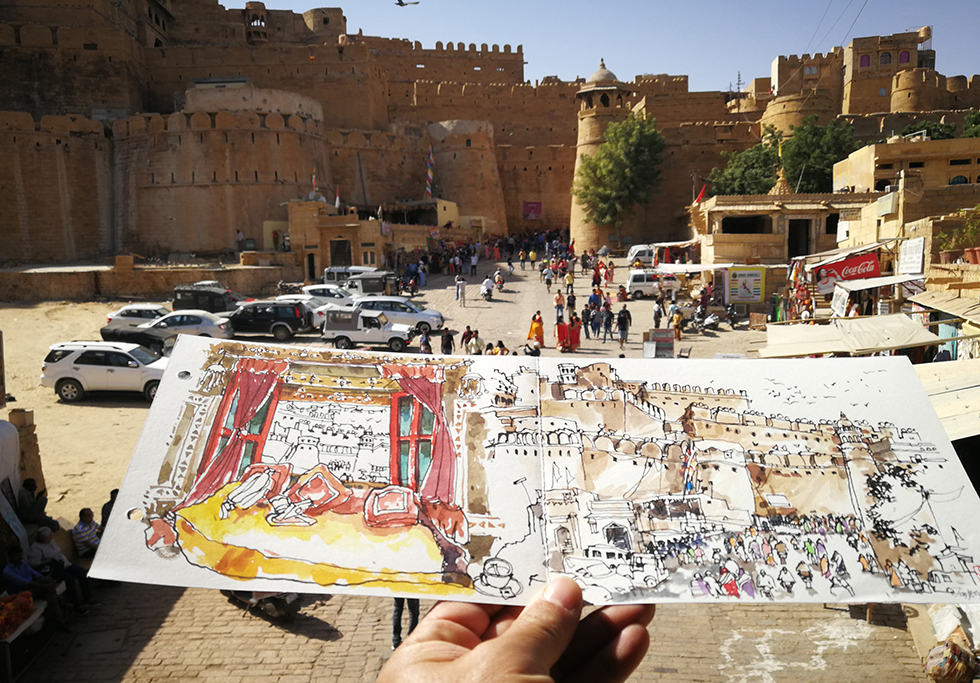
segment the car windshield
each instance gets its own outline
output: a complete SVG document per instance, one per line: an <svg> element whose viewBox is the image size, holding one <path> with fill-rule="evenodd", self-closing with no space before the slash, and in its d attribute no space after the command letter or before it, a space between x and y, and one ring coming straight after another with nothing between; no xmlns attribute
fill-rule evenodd
<svg viewBox="0 0 980 683"><path fill-rule="evenodd" d="M140 346L130 351L129 354L140 362L141 364L146 365L150 364L161 358L161 356L144 347Z"/></svg>
<svg viewBox="0 0 980 683"><path fill-rule="evenodd" d="M420 313L424 310L413 303L408 301L407 301L403 303L406 306L411 310L416 313Z"/></svg>

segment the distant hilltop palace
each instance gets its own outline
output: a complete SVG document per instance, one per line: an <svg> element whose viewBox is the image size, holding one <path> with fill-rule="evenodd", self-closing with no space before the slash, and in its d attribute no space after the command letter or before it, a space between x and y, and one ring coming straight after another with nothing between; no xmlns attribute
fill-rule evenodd
<svg viewBox="0 0 980 683"><path fill-rule="evenodd" d="M289 202L310 196L314 180L330 205L337 187L344 203L366 212L423 198L430 146L434 157L434 197L456 203L459 227L479 227L475 234L510 234L531 229L571 229L581 248L689 236L688 204L711 168L725 164L722 153L752 147L766 123L785 131L814 113L824 122L839 116L853 122L859 140L878 140L918 119L960 122L966 110L980 107L980 79L937 74L930 30L856 39L826 54L776 57L769 78L754 79L743 92L689 92L687 76L643 75L622 82L603 64L590 79L525 81L523 46L440 43L427 50L419 42L348 34L346 18L340 8L315 8L302 14L268 9L259 1L228 10L213 0L56 0L46 4L7 0L0 7L0 229L0 263L6 265L94 260L125 253L164 257L170 252L217 253L232 250L239 228L248 236L261 236L265 223L289 220ZM607 126L638 107L653 116L666 139L662 192L618 235L586 223L569 196L578 154L593 152Z"/></svg>

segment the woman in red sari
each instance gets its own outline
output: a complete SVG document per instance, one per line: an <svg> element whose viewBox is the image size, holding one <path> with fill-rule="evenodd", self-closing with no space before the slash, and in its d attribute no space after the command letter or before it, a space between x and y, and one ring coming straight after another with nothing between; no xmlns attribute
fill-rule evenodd
<svg viewBox="0 0 980 683"><path fill-rule="evenodd" d="M569 350L573 352L580 348L581 344L581 337L582 321L577 315L572 314L568 328L568 336Z"/></svg>
<svg viewBox="0 0 980 683"><path fill-rule="evenodd" d="M568 326L564 321L563 317L559 316L555 327L556 349L562 352L567 351L569 346L568 333Z"/></svg>

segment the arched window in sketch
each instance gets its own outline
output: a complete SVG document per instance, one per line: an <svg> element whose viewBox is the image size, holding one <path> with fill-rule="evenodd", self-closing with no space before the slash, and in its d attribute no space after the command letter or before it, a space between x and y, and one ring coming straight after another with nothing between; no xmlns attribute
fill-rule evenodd
<svg viewBox="0 0 980 683"><path fill-rule="evenodd" d="M627 528L618 524L612 523L604 528L605 540L611 545L627 551L631 550L631 546L629 533Z"/></svg>
<svg viewBox="0 0 980 683"><path fill-rule="evenodd" d="M432 445L435 426L435 414L410 395L403 393L395 393L392 398L392 447L395 465L392 469L392 483L419 491L422 483L432 463L433 449Z"/></svg>
<svg viewBox="0 0 980 683"><path fill-rule="evenodd" d="M572 536L570 531L565 527L558 527L555 533L557 547L562 551L569 551L573 550Z"/></svg>

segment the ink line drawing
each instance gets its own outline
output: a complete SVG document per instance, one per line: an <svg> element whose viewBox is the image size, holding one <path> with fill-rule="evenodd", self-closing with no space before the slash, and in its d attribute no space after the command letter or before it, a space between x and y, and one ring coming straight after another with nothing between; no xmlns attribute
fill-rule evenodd
<svg viewBox="0 0 980 683"><path fill-rule="evenodd" d="M980 511L978 500L911 370L901 359L821 362L819 377L799 361L720 361L691 364L648 360L414 356L186 338L175 349L92 572L96 576L210 587L282 587L309 592L354 592L519 603L557 573L575 578L592 604L649 601L923 602L980 600L975 554L980 542L968 521Z"/></svg>

